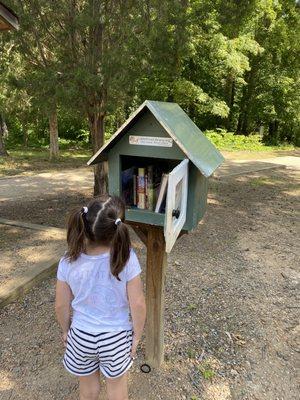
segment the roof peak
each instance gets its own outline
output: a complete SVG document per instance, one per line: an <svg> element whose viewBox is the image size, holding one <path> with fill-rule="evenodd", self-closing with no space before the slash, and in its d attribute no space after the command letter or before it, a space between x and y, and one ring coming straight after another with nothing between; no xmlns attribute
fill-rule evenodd
<svg viewBox="0 0 300 400"><path fill-rule="evenodd" d="M151 100L145 100L131 115L109 140L105 145L101 147L98 151L88 162L89 165L100 162L101 154L107 153L113 146L114 143L126 134L126 128L137 119L146 106L152 114L176 144L201 172L206 177L210 176L223 161L224 159L221 154L177 103Z"/></svg>

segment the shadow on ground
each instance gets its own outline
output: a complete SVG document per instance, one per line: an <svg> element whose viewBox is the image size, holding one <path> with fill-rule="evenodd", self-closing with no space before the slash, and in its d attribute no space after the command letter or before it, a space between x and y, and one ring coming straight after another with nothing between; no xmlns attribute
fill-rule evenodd
<svg viewBox="0 0 300 400"><path fill-rule="evenodd" d="M299 327L297 312L297 289L300 281L295 268L298 264L296 216L299 192L299 181L294 171L274 170L260 174L211 181L208 210L204 220L195 232L180 238L169 258L166 287L166 355L166 361L161 371L145 375L137 369L143 359L144 347L140 348L139 357L130 377L130 391L132 400L297 400L299 391L295 367L296 356L299 351L298 333ZM1 321L6 321L0 326L1 366L1 400L38 400L63 399L74 400L78 397L76 381L65 373L61 365L62 348L59 339L59 332L53 317L54 280L48 280L30 292L24 300L8 306L0 312ZM72 204L81 204L85 197L81 194L74 197L70 195L58 199L50 198L44 202L32 203L33 212L30 222L40 223L47 209L46 225L60 226L66 209ZM61 218L56 220L47 208L55 201ZM145 251L140 244L138 251L141 262L145 266Z"/></svg>

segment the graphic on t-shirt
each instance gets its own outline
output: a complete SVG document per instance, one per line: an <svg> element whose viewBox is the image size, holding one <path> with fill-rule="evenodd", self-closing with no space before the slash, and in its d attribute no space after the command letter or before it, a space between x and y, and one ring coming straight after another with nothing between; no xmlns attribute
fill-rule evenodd
<svg viewBox="0 0 300 400"><path fill-rule="evenodd" d="M86 267L88 267L88 265L85 265L80 268L76 267L70 273L70 284L76 286L78 286L84 282L85 283L87 282L90 274L90 270Z"/></svg>
<svg viewBox="0 0 300 400"><path fill-rule="evenodd" d="M121 329L128 330L133 328L129 318L129 306L127 294L127 282L139 274L141 270L138 260L134 252L131 251L129 260L122 272L119 275L120 281L111 274L109 254L98 256L81 255L75 262L69 262L66 258L62 258L59 264L57 275L58 279L65 282L69 285L74 297L72 303L73 313L72 326L77 327L80 329L93 332L108 331L115 329Z"/></svg>
<svg viewBox="0 0 300 400"><path fill-rule="evenodd" d="M94 285L89 291L89 293L84 302L84 304L89 306L90 312L94 315L113 316L118 309L122 307L122 302L117 293L114 289L105 285L99 283Z"/></svg>

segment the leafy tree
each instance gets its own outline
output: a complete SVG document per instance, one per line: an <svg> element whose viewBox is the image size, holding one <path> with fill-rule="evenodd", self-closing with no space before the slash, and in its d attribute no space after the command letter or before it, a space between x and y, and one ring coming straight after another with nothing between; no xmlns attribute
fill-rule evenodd
<svg viewBox="0 0 300 400"><path fill-rule="evenodd" d="M24 128L38 122L36 131L45 115L51 121L52 155L58 154L53 143L57 143L57 108L63 122L61 130L69 131L66 121L76 120L76 126L89 126L90 138L94 154L105 140L124 120L133 109L146 99L178 102L202 129L222 128L237 133L250 134L263 126L265 142L274 143L284 140L299 143L299 42L298 38L300 9L294 0L214 0L105 0L101 1L91 0L7 0L21 16L21 31L13 35L15 45L11 47L10 35L2 57L0 107L4 116L22 121ZM106 191L105 164L95 167L95 194ZM4 57L14 54L16 68L12 70ZM82 138L82 130L78 128L78 139Z"/></svg>
<svg viewBox="0 0 300 400"><path fill-rule="evenodd" d="M20 72L22 68L19 55L14 50L14 43L11 39L12 37L11 32L0 35L0 156L8 156L5 144L8 134L7 118L17 110L21 113L24 108L28 107L28 99L25 93L11 86L11 79L15 74Z"/></svg>
<svg viewBox="0 0 300 400"><path fill-rule="evenodd" d="M0 156L6 156L8 155L7 151L5 147L5 137L7 134L7 127L5 121L4 113L6 100L8 96L7 79L7 75L9 68L9 60L8 62L10 50L11 49L9 46L0 35L0 40Z"/></svg>
<svg viewBox="0 0 300 400"><path fill-rule="evenodd" d="M60 89L59 76L56 68L57 64L56 51L58 40L56 37L56 28L50 21L51 2L44 0L14 0L13 6L19 16L21 22L20 26L20 30L14 33L14 40L16 44L16 48L22 59L22 72L14 77L12 84L20 90L25 90L30 98L31 106L35 112L48 118L49 122L50 146L50 159L54 159L58 157L59 153L58 142L57 110Z"/></svg>
<svg viewBox="0 0 300 400"><path fill-rule="evenodd" d="M139 33L142 28L142 15L139 3L132 1L119 1L111 0L101 1L83 0L63 1L53 0L51 4L51 9L48 14L55 28L59 43L57 64L64 90L62 96L63 102L79 111L88 119L93 152L97 151L104 143L104 124L106 116L112 113L127 101L132 85L140 71L139 38ZM105 164L95 166L95 194L106 192L106 183Z"/></svg>
<svg viewBox="0 0 300 400"><path fill-rule="evenodd" d="M246 77L247 86L241 98L239 123L237 128L239 132L247 134L252 131L259 125L265 126L268 130L265 135L265 141L275 144L283 140L291 140L299 144L299 118L300 114L299 91L299 60L300 46L298 34L300 26L300 16L293 0L282 2L269 2L268 7L262 4L256 19L255 34L256 39L265 50L251 61L251 69Z"/></svg>

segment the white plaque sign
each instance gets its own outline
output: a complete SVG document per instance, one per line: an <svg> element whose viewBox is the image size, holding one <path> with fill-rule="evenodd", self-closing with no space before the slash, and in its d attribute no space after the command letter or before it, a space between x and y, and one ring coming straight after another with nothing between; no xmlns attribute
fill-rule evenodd
<svg viewBox="0 0 300 400"><path fill-rule="evenodd" d="M145 136L141 136L129 135L129 144L136 145L152 146L167 147L172 147L173 143L173 139L171 138L157 137Z"/></svg>

